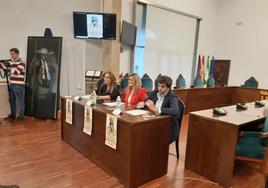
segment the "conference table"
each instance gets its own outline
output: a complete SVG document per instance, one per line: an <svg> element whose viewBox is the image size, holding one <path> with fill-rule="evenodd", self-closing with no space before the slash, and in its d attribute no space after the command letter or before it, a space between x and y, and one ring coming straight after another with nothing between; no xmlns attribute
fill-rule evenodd
<svg viewBox="0 0 268 188"><path fill-rule="evenodd" d="M212 181L216 182L225 187L230 187L235 163L235 155L239 129L244 126L250 126L257 122L262 122L266 119L263 113L264 107L260 108L255 106L255 102L247 103L248 109L241 111L236 109L236 105L221 107L228 112L225 116L214 115L212 109L210 109L192 112L189 115L189 126L188 131L186 153L185 168L190 170ZM268 106L268 101L263 101L266 107Z"/></svg>
<svg viewBox="0 0 268 188"><path fill-rule="evenodd" d="M220 87L198 88L176 89L172 90L184 103L186 107L184 112L188 113L194 111L208 109L223 106L233 105L239 102L250 102L258 100L262 99L261 98L261 91L264 89L253 88L249 88L234 86L229 86L227 87Z"/></svg>
<svg viewBox="0 0 268 188"><path fill-rule="evenodd" d="M73 99L72 106L72 124L66 123L66 99L61 97L61 133L62 139L78 151L98 165L125 186L130 188L138 186L157 178L163 176L167 173L169 142L170 131L171 117L169 116L153 116L147 117L141 115L135 116L124 113L118 117L117 126L117 148L115 149L105 145L106 115L113 113L106 105L96 105L92 106L93 110L93 114L92 127L93 131L91 136L83 132L84 124L84 112L86 101L82 100L78 101ZM134 108L126 105L125 110L131 110Z"/></svg>

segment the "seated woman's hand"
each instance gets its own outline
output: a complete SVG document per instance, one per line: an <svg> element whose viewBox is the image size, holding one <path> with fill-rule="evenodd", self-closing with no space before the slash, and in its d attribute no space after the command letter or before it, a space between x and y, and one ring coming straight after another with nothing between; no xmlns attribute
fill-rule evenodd
<svg viewBox="0 0 268 188"><path fill-rule="evenodd" d="M145 105L149 108L153 106L154 106L154 105L153 101L149 100L148 99L145 103Z"/></svg>
<svg viewBox="0 0 268 188"><path fill-rule="evenodd" d="M136 106L136 108L140 109L143 108L144 108L145 104L144 102L139 102Z"/></svg>

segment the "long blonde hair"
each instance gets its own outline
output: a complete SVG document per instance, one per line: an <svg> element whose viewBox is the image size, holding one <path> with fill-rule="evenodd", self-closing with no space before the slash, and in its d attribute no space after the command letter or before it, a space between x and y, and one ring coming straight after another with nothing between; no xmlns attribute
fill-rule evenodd
<svg viewBox="0 0 268 188"><path fill-rule="evenodd" d="M129 78L132 77L134 78L134 86L131 88L130 87L129 85L128 88L128 92L131 92L131 89L135 92L133 93L136 94L139 89L140 87L141 89L141 80L138 74L134 73L132 74L131 75L130 73Z"/></svg>
<svg viewBox="0 0 268 188"><path fill-rule="evenodd" d="M108 70L105 74L104 72L104 78L106 74L108 74L110 78L111 81L108 92L111 93L113 92L114 88L116 88L117 87L116 78L113 72L109 71Z"/></svg>

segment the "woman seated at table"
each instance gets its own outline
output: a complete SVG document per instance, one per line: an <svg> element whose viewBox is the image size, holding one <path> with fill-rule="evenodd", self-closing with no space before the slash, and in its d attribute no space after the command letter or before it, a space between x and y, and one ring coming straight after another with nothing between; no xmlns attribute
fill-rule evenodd
<svg viewBox="0 0 268 188"><path fill-rule="evenodd" d="M117 85L115 76L111 71L107 71L109 72L104 73L104 83L98 88L96 92L98 101L99 100L116 100L117 97L120 96L119 87L119 85Z"/></svg>
<svg viewBox="0 0 268 188"><path fill-rule="evenodd" d="M147 97L146 91L144 87L143 89L141 86L141 80L138 74L134 73L130 75L128 81L128 86L125 90L125 97L124 102L129 105L136 106L139 102L144 101Z"/></svg>

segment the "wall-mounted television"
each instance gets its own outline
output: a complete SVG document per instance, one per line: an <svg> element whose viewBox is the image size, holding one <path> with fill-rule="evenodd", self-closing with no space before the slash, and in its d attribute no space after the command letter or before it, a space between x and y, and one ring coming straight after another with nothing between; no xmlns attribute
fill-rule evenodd
<svg viewBox="0 0 268 188"><path fill-rule="evenodd" d="M100 39L115 40L116 38L116 14L104 13L81 12L80 12L73 12L74 32L74 36L75 38L84 39Z"/></svg>
<svg viewBox="0 0 268 188"><path fill-rule="evenodd" d="M122 24L121 37L121 43L129 44L130 45L135 46L136 40L137 27L134 25L127 22L123 20Z"/></svg>

